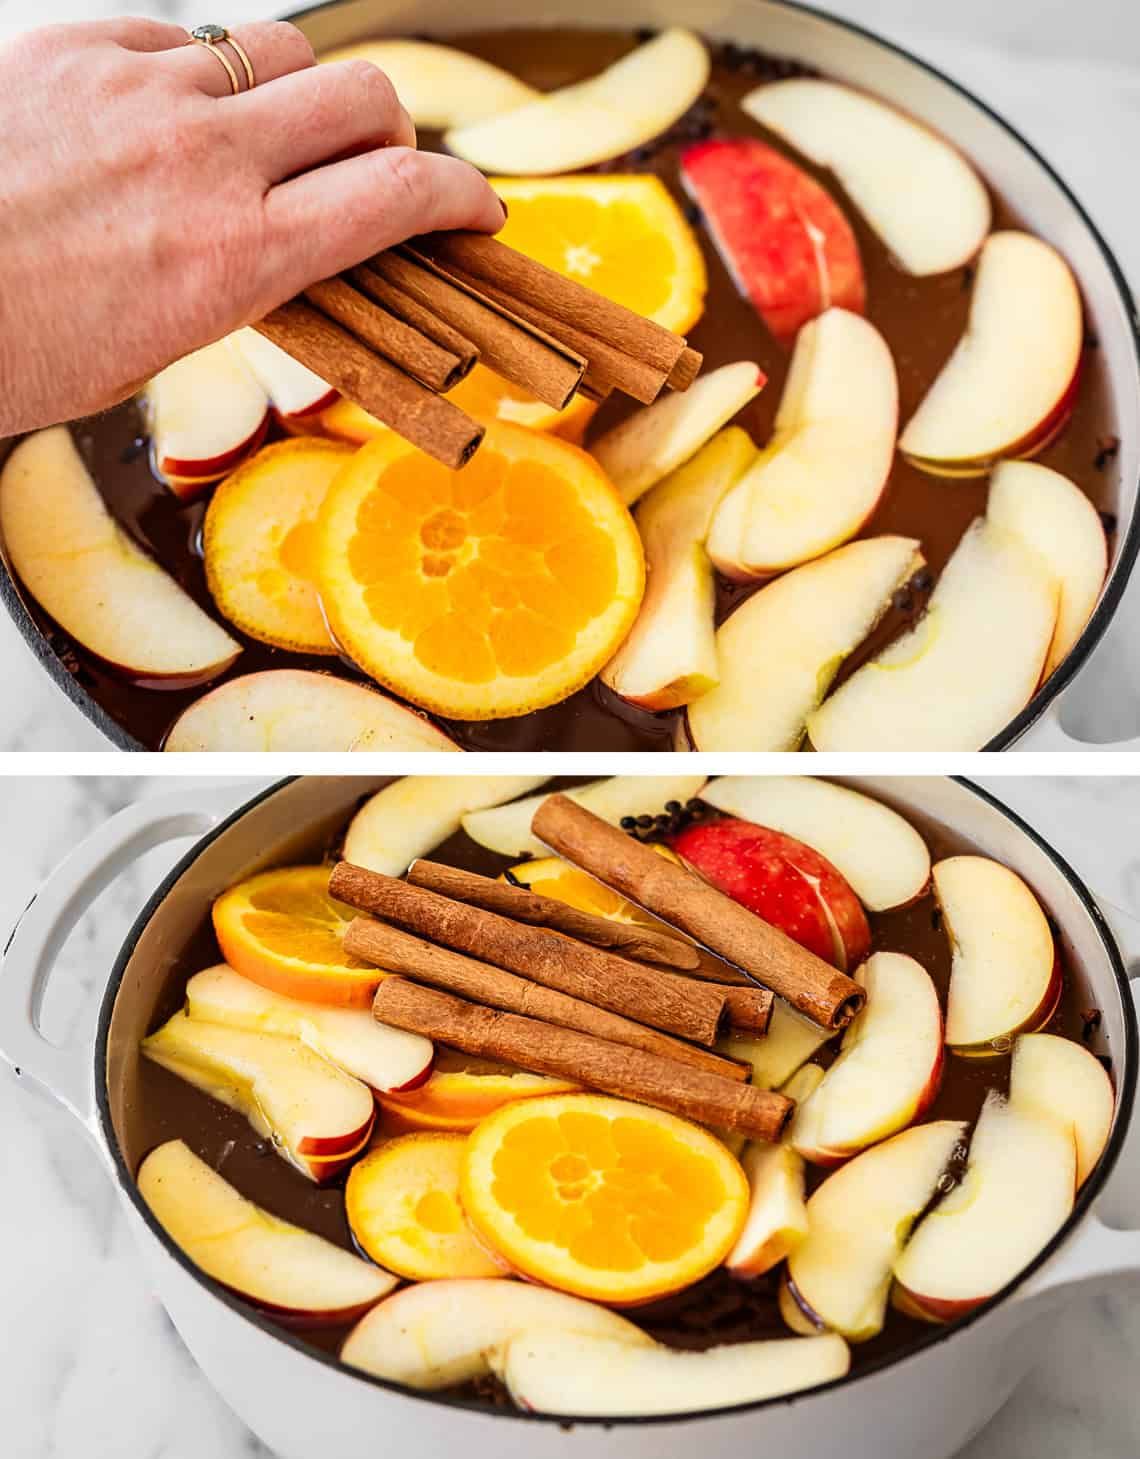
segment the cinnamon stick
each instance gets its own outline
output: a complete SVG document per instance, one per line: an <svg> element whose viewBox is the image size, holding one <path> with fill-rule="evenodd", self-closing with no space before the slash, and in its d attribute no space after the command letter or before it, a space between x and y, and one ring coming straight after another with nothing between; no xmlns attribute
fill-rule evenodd
<svg viewBox="0 0 1140 1459"><path fill-rule="evenodd" d="M562 410L570 403L585 373L585 360L562 344L490 300L450 279L427 260L412 256L401 250L378 254L368 261L369 268L404 291L478 346L482 362L504 378L520 386L551 407Z"/></svg>
<svg viewBox="0 0 1140 1459"><path fill-rule="evenodd" d="M635 1021L706 1046L714 1044L725 1014L725 996L713 986L637 963L550 930L511 920L396 879L343 862L334 867L329 884L329 895L399 927Z"/></svg>
<svg viewBox="0 0 1140 1459"><path fill-rule="evenodd" d="M437 392L446 392L459 383L465 375L464 363L458 355L442 348L432 340L359 291L343 278L335 277L314 284L304 291L306 299L323 313L417 380Z"/></svg>
<svg viewBox="0 0 1140 1459"><path fill-rule="evenodd" d="M476 1002L596 1036L630 1048L640 1049L741 1083L750 1076L746 1066L508 972L435 945L365 916L352 921L344 938L345 951L391 973L403 975Z"/></svg>
<svg viewBox="0 0 1140 1459"><path fill-rule="evenodd" d="M729 1033L755 1037L767 1034L771 1021L775 1001L774 994L767 989L750 984L746 986L718 985L725 998Z"/></svg>
<svg viewBox="0 0 1140 1459"><path fill-rule="evenodd" d="M703 355L687 346L668 378L668 385L674 390L680 392L687 391L697 379L703 365Z"/></svg>
<svg viewBox="0 0 1140 1459"><path fill-rule="evenodd" d="M439 318L405 291L392 284L366 265L361 265L348 271L346 276L356 288L448 352L460 358L465 376L479 362L479 352L473 342Z"/></svg>
<svg viewBox="0 0 1140 1459"><path fill-rule="evenodd" d="M602 916L586 913L561 901L530 889L426 860L416 860L406 875L412 884L528 924L546 927L633 959L687 971L697 969L700 960L697 950L691 943L652 928L616 922Z"/></svg>
<svg viewBox="0 0 1140 1459"><path fill-rule="evenodd" d="M485 428L451 403L373 353L354 336L303 301L295 298L279 307L252 327L374 417L451 469L458 470L472 458L484 437Z"/></svg>
<svg viewBox="0 0 1140 1459"><path fill-rule="evenodd" d="M753 1138L774 1142L782 1135L796 1106L783 1095L732 1081L644 1051L614 1044L581 1032L477 1005L399 977L389 977L380 984L373 1006L374 1016L386 1025L417 1033L458 1048L472 1056L504 1061L525 1070L562 1077L615 1096L638 1101L720 1129L741 1131Z"/></svg>
<svg viewBox="0 0 1140 1459"><path fill-rule="evenodd" d="M561 794L543 800L532 821L533 833L548 846L622 894L692 936L772 990L817 1024L835 1029L844 1027L865 1003L865 992L857 983L683 867L664 858Z"/></svg>

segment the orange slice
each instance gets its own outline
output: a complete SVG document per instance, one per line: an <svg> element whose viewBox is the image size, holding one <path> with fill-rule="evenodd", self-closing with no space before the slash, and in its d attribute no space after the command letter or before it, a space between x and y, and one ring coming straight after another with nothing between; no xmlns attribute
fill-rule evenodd
<svg viewBox="0 0 1140 1459"><path fill-rule="evenodd" d="M508 1105L484 1121L468 1139L460 1187L464 1211L480 1239L524 1276L570 1293L620 1307L645 1303L693 1284L722 1262L743 1228L749 1201L748 1183L738 1162L714 1134L673 1115L616 1098L579 1094Z"/></svg>
<svg viewBox="0 0 1140 1459"><path fill-rule="evenodd" d="M557 856L521 862L511 869L510 875L537 893L554 898L578 910L619 922L661 929L666 924L639 906L623 898L615 891L580 869ZM666 928L673 935L678 935L674 928Z"/></svg>
<svg viewBox="0 0 1140 1459"><path fill-rule="evenodd" d="M337 652L328 635L313 582L313 554L316 516L330 483L354 453L347 445L315 438L299 438L266 446L219 485L207 510L204 527L205 570L209 589L222 614L251 637L290 650L331 655Z"/></svg>
<svg viewBox="0 0 1140 1459"><path fill-rule="evenodd" d="M376 1263L411 1280L496 1277L505 1275L505 1268L482 1249L472 1233L459 1203L459 1185L466 1138L457 1134L406 1135L376 1148L353 1168L346 1183L345 1206L349 1226L358 1245Z"/></svg>
<svg viewBox="0 0 1140 1459"><path fill-rule="evenodd" d="M489 427L482 449L462 472L451 472L391 433L362 448L332 486L319 515L319 579L321 599L333 632L348 654L373 678L420 707L451 718L484 720L515 716L561 701L588 682L615 652L633 624L644 590L644 561L636 526L607 479L588 455L567 443L500 422Z"/></svg>
<svg viewBox="0 0 1140 1459"><path fill-rule="evenodd" d="M708 284L707 271L700 243L662 181L653 175L605 175L526 179L499 177L490 181L509 206L509 218L498 238L506 244L672 330L686 334L702 316Z"/></svg>
<svg viewBox="0 0 1140 1459"><path fill-rule="evenodd" d="M216 900L212 910L213 924L223 959L238 973L268 989L296 999L340 1006L369 1007L383 974L374 967L343 952L343 936L356 911L328 896L328 867L302 866L271 870L239 883Z"/></svg>
<svg viewBox="0 0 1140 1459"><path fill-rule="evenodd" d="M487 1116L505 1104L519 1100L575 1091L578 1087L569 1081L520 1071L509 1065L473 1059L450 1049L437 1047L435 1063L430 1078L416 1090L401 1094L384 1094L377 1097L385 1112L384 1133L421 1129L468 1132Z"/></svg>
<svg viewBox="0 0 1140 1459"><path fill-rule="evenodd" d="M561 412L543 403L521 388L506 381L485 366L477 365L470 375L449 393L448 398L470 415L484 421L501 420L560 437L580 446L598 405L578 395ZM388 433L388 428L357 405L343 398L319 414L320 429L332 437L356 444L364 444Z"/></svg>

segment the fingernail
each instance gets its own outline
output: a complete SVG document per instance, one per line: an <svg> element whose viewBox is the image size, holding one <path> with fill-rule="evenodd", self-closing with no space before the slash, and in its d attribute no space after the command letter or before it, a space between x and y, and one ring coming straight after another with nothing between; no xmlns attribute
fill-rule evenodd
<svg viewBox="0 0 1140 1459"><path fill-rule="evenodd" d="M507 203L500 195L496 194L497 197L503 210L504 217L504 221L509 218L509 209Z"/></svg>

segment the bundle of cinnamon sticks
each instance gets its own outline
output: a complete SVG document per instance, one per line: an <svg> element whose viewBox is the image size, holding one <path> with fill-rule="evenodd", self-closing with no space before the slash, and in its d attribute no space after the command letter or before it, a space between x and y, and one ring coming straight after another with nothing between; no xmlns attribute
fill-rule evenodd
<svg viewBox="0 0 1140 1459"><path fill-rule="evenodd" d="M368 413L453 470L466 465L481 444L486 429L445 397L480 362L554 409L563 410L580 390L594 400L618 390L643 403L652 403L666 387L684 391L696 380L703 358L682 337L483 234L457 233L430 236L380 254L339 276L315 284L253 327Z"/></svg>

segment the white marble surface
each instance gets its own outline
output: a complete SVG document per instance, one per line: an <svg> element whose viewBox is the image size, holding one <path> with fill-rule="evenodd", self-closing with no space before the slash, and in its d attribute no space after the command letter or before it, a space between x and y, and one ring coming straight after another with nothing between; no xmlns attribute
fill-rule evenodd
<svg viewBox="0 0 1140 1459"><path fill-rule="evenodd" d="M1135 0L1087 0L1077 8L1066 0L921 0L822 0L823 7L847 16L926 57L979 93L1021 130L1061 171L1102 227L1132 281L1140 281L1140 206L1134 181L1136 140L1140 121L1140 7ZM0 700L0 750L111 749L104 738L62 697L41 670L6 616L0 615L0 658L7 691ZM1140 735L1140 585L1066 707L1065 727L1089 743L1103 743ZM212 13L195 0L0 0L0 38L36 24L134 11L164 16L190 26L212 17L231 24L273 11L267 0L228 0Z"/></svg>
<svg viewBox="0 0 1140 1459"><path fill-rule="evenodd" d="M78 1127L27 1080L21 1083L0 1063L0 1148L5 1152L0 1221L0 1318L6 1338L0 1370L0 1454L11 1459L267 1459L264 1451L207 1386L148 1289L107 1181ZM1140 1283L1122 1281L1108 1298L1076 1298L1058 1320L1047 1362L1029 1378L993 1424L964 1451L963 1459L1124 1459L1137 1453L1140 1430ZM985 784L1054 842L1097 893L1140 918L1140 781L1006 779ZM4 935L41 881L74 844L135 798L163 793L170 784L154 779L25 779L4 785L6 834L0 842L0 938ZM54 1038L91 1036L92 1004L135 913L183 848L156 850L103 896L73 935L59 959L48 1007L48 1030ZM229 781L235 806L257 786Z"/></svg>

